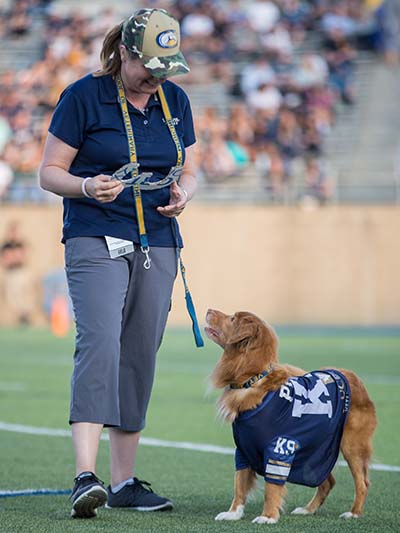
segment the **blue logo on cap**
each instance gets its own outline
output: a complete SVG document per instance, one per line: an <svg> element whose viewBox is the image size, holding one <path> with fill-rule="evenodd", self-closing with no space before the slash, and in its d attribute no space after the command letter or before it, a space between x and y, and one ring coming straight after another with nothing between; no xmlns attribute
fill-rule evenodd
<svg viewBox="0 0 400 533"><path fill-rule="evenodd" d="M169 30L162 32L156 37L156 41L158 45L162 48L166 49L173 48L178 45L178 39L175 31L173 30Z"/></svg>

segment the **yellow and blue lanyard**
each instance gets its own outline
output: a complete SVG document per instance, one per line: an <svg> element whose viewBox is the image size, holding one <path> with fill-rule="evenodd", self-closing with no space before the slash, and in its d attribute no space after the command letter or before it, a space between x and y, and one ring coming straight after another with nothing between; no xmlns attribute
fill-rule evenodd
<svg viewBox="0 0 400 533"><path fill-rule="evenodd" d="M136 177L138 173L137 154L132 125L129 114L125 92L121 77L117 76L116 81L121 109L128 142L130 162L134 164L135 168L132 172L132 177ZM197 348L205 345L202 338L192 298L186 281L185 268L182 261L181 254L177 239L177 223L175 217L171 221L176 244L177 257L179 261L181 273L185 291L186 306L192 321L192 328ZM141 250L146 256L144 267L149 270L151 264L149 253L149 247L144 218L143 206L141 197L140 184L134 182L133 189L136 213L138 222L139 235ZM161 84L158 89L158 94L162 108L163 114L176 147L177 155L177 166L182 166L183 160L183 153L181 144L172 120L170 110Z"/></svg>

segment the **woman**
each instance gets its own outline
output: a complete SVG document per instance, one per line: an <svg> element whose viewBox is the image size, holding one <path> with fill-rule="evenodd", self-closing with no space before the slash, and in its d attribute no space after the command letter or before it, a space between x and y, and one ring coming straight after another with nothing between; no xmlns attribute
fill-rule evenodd
<svg viewBox="0 0 400 533"><path fill-rule="evenodd" d="M179 23L163 9L142 9L106 34L101 54L102 70L77 81L63 92L52 119L40 171L40 183L43 188L64 197L64 218L63 237L67 277L76 319L77 331L72 381L70 418L76 461L76 477L72 496L72 516L86 518L96 516L97 508L107 503L109 507L125 507L143 511L173 509L171 501L154 493L147 484L134 477L135 458L140 432L143 428L153 380L156 353L160 345L167 318L177 266L176 247L182 247L182 243L175 217L181 213L196 191L192 148L195 138L189 101L182 89L165 79L171 76L188 72L189 68L179 49ZM111 485L106 489L94 473L100 436L104 426L110 428Z"/></svg>

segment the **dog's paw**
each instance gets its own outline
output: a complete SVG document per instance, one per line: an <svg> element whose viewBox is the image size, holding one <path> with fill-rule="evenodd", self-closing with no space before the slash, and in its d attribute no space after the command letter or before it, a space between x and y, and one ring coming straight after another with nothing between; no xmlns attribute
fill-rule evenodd
<svg viewBox="0 0 400 533"><path fill-rule="evenodd" d="M244 513L244 507L243 505L239 505L236 511L232 511L222 512L218 514L215 518L216 521L220 521L224 520L233 521L239 520L243 517Z"/></svg>
<svg viewBox="0 0 400 533"><path fill-rule="evenodd" d="M296 515L310 515L312 514L307 508L303 507L296 507L291 513L291 514Z"/></svg>
<svg viewBox="0 0 400 533"><path fill-rule="evenodd" d="M345 512L340 515L340 518L347 519L345 520L351 519L355 519L360 517L360 515L355 514L351 512Z"/></svg>
<svg viewBox="0 0 400 533"><path fill-rule="evenodd" d="M252 523L259 524L276 524L278 521L279 520L263 516L259 516L252 520Z"/></svg>

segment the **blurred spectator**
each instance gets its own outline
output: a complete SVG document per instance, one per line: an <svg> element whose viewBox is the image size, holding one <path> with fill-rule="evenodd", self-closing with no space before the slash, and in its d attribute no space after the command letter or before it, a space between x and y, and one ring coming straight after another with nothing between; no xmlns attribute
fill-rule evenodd
<svg viewBox="0 0 400 533"><path fill-rule="evenodd" d="M228 179L252 164L277 197L291 182L297 159L311 156L320 158L324 151L324 143L335 122L336 108L339 101L349 104L356 102L354 87L357 48L367 48L383 54L388 62L396 63L399 49L399 30L396 0L252 0L245 2L241 0L144 0L144 7L165 7L181 21L184 53L196 67L183 82L207 91L207 85L215 82L223 86L228 97L223 99L220 109L195 109L198 143L196 153L203 176L210 181ZM13 183L32 183L40 157L50 115L64 87L79 77L98 68L98 56L105 30L121 20L112 6L101 10L96 17L89 18L78 12L59 12L55 1L50 9L46 0L11 0L1 5L1 20L8 22L0 26L0 36L21 39L30 31L36 14L43 16L43 58L25 70L0 72L0 179L4 184L14 177ZM20 199L13 186L3 185L3 197ZM317 44L305 42L306 53L300 52L308 33L314 34ZM323 46L319 49L318 44L322 34ZM220 146L221 154L216 153L215 146Z"/></svg>
<svg viewBox="0 0 400 533"><path fill-rule="evenodd" d="M264 83L275 83L276 77L274 70L265 56L260 55L253 61L248 63L242 70L241 75L240 87L243 95L245 95L257 89Z"/></svg>
<svg viewBox="0 0 400 533"><path fill-rule="evenodd" d="M282 19L289 31L292 37L294 43L299 44L304 41L306 31L310 28L312 20L312 8L307 2L298 0L281 0L280 5L282 12Z"/></svg>
<svg viewBox="0 0 400 533"><path fill-rule="evenodd" d="M11 10L8 14L8 22L7 26L8 30L10 36L19 36L24 35L29 32L32 21L29 12L30 2L27 0L18 0L20 1L13 2Z"/></svg>
<svg viewBox="0 0 400 533"><path fill-rule="evenodd" d="M199 112L195 117L196 128L197 136L202 139L206 142L210 141L211 137L214 135L218 135L224 137L227 133L227 122L225 118L220 116L216 108L211 106L207 106L203 108L202 112Z"/></svg>
<svg viewBox="0 0 400 533"><path fill-rule="evenodd" d="M397 63L399 50L399 22L398 5L395 0L368 0L356 2L349 0L342 0L328 5L321 19L321 28L328 43L344 39L352 42L361 48L373 50L383 54L388 63Z"/></svg>
<svg viewBox="0 0 400 533"><path fill-rule="evenodd" d="M328 64L322 56L315 54L305 54L300 60L293 72L291 78L292 85L298 90L302 91L318 85L323 85L327 82L328 76Z"/></svg>
<svg viewBox="0 0 400 533"><path fill-rule="evenodd" d="M302 129L303 131L302 139L304 150L306 155L311 155L318 156L322 155L323 151L323 133L318 127L318 125L314 115L310 114L304 113L301 118Z"/></svg>
<svg viewBox="0 0 400 533"><path fill-rule="evenodd" d="M192 12L184 16L181 27L182 35L187 38L198 39L200 40L211 36L215 29L213 20L206 11L205 7L200 4L194 7Z"/></svg>
<svg viewBox="0 0 400 533"><path fill-rule="evenodd" d="M277 118L271 123L267 132L267 138L274 142L279 152L283 165L284 176L287 179L292 175L292 161L302 153L302 132L294 112L287 108L283 108Z"/></svg>
<svg viewBox="0 0 400 533"><path fill-rule="evenodd" d="M344 1L339 1L331 4L326 12L321 19L321 28L325 35L326 41L335 40L339 38L355 36L358 27L357 20L351 17L349 12L350 6L348 2Z"/></svg>
<svg viewBox="0 0 400 533"><path fill-rule="evenodd" d="M0 201L4 199L7 194L14 177L14 173L11 167L7 162L0 159Z"/></svg>
<svg viewBox="0 0 400 533"><path fill-rule="evenodd" d="M377 28L377 33L375 42L375 46L378 51L382 52L387 63L390 64L397 65L399 58L399 42L400 28L398 12L399 10L399 4L394 0L367 0L366 3L367 8L371 9Z"/></svg>
<svg viewBox="0 0 400 533"><path fill-rule="evenodd" d="M259 33L266 33L272 30L275 25L278 21L280 15L279 8L275 4L275 3L269 0L253 0L248 3L247 12L248 21L251 29Z"/></svg>
<svg viewBox="0 0 400 533"><path fill-rule="evenodd" d="M202 167L204 171L206 180L210 182L217 183L222 181L226 178L234 175L238 168L238 166L225 138L217 133L213 133L210 137L206 152L204 155Z"/></svg>
<svg viewBox="0 0 400 533"><path fill-rule="evenodd" d="M254 128L255 130L255 122L253 117L249 112L244 104L240 103L232 106L230 112L228 119L228 124L227 133L228 139L239 145L245 150L248 155L248 158L253 158L253 154L254 146L253 146L255 135Z"/></svg>
<svg viewBox="0 0 400 533"><path fill-rule="evenodd" d="M332 90L329 86L322 84L318 84L306 90L304 94L306 106L309 111L313 113L316 119L318 129L326 134L329 133L334 122L334 107L336 100L335 96Z"/></svg>
<svg viewBox="0 0 400 533"><path fill-rule="evenodd" d="M303 204L309 205L316 204L322 205L333 198L334 186L332 177L328 173L326 162L319 158L311 156L305 159L305 188L302 200Z"/></svg>
<svg viewBox="0 0 400 533"><path fill-rule="evenodd" d="M27 247L25 242L20 233L20 228L18 222L11 222L7 228L0 249L0 259L3 272L2 281L3 281L2 292L2 297L9 321L21 325L26 325L31 323L33 317L35 298L35 289L32 277L27 264Z"/></svg>
<svg viewBox="0 0 400 533"><path fill-rule="evenodd" d="M0 155L2 154L7 143L10 139L12 132L9 122L5 116L0 116Z"/></svg>
<svg viewBox="0 0 400 533"><path fill-rule="evenodd" d="M326 57L329 68L329 83L332 88L342 100L345 104L353 104L355 99L354 86L356 52L347 39L343 38L336 38L327 45L328 49L326 53Z"/></svg>
<svg viewBox="0 0 400 533"><path fill-rule="evenodd" d="M247 95L246 100L251 110L256 113L260 112L265 119L276 115L282 102L282 96L280 92L273 84L267 83L262 83L257 89L252 91Z"/></svg>
<svg viewBox="0 0 400 533"><path fill-rule="evenodd" d="M282 200L285 194L285 189L286 185L284 164L277 146L272 142L263 141L259 146L256 157L256 168L258 168L262 182L264 188L269 191L270 195L273 200Z"/></svg>
<svg viewBox="0 0 400 533"><path fill-rule="evenodd" d="M291 37L289 32L285 28L283 24L276 24L269 32L261 37L261 42L264 49L270 57L276 55L278 56L282 54L287 55L291 55L293 51L293 47Z"/></svg>

